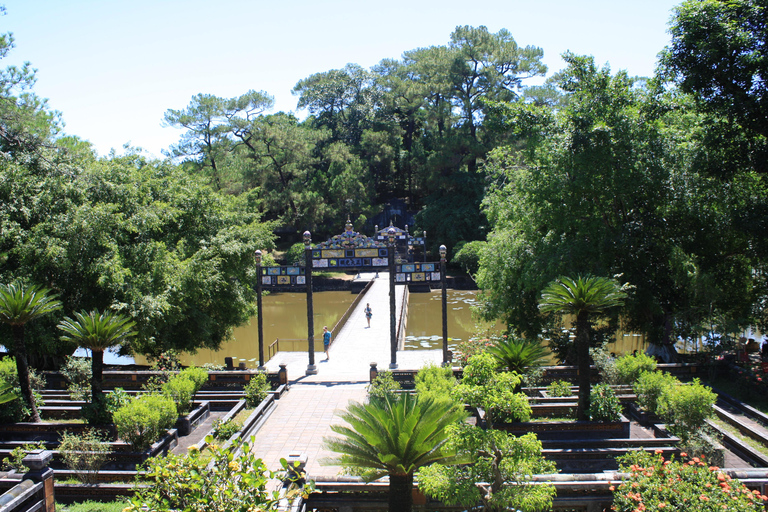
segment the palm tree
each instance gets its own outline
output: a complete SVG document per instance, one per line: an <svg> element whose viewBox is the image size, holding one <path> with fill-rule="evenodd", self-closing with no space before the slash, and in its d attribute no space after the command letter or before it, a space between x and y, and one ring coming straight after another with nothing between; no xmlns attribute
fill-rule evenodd
<svg viewBox="0 0 768 512"><path fill-rule="evenodd" d="M417 398L413 395L405 394L400 397L388 395L366 404L352 402L340 416L352 427L332 424L331 429L343 438L324 438L324 448L342 454L338 457L321 459L321 463L327 465L340 465L370 482L385 475L389 475L389 511L394 512L410 512L412 508L412 494L414 473L418 468L437 462L448 465L468 462L443 446L448 440L447 426L464 420L466 416L463 410L449 403Z"/></svg>
<svg viewBox="0 0 768 512"><path fill-rule="evenodd" d="M590 396L589 336L592 316L622 305L627 295L619 284L614 280L603 277L588 276L580 276L575 279L568 277L561 277L548 284L543 291L539 304L539 309L543 312L552 312L576 315L576 337L575 341L579 379L579 394L577 412L577 420L587 420Z"/></svg>
<svg viewBox="0 0 768 512"><path fill-rule="evenodd" d="M50 290L36 285L27 286L21 283L14 283L7 285L0 285L0 322L11 325L13 336L15 358L22 396L30 409L33 422L41 422L40 417L38 413L30 383L26 346L24 341L25 325L31 321L60 309L62 305L60 301L50 294Z"/></svg>
<svg viewBox="0 0 768 512"><path fill-rule="evenodd" d="M67 334L61 336L61 340L76 342L79 346L92 350L92 366L91 389L92 403L96 403L101 398L102 392L103 357L104 350L119 345L137 334L133 329L135 323L129 318L110 311L100 313L97 309L89 313L83 312L75 313L75 319L66 316L59 324L58 328Z"/></svg>
<svg viewBox="0 0 768 512"><path fill-rule="evenodd" d="M495 340L494 344L487 351L496 358L500 366L516 372L522 375L527 367L536 367L544 365L551 352L538 340L533 340L518 338L511 336Z"/></svg>

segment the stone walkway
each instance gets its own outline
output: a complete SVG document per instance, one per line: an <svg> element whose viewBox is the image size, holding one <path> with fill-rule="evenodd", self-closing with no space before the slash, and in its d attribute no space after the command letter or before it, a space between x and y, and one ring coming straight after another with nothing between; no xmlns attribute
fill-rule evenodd
<svg viewBox="0 0 768 512"><path fill-rule="evenodd" d="M257 434L254 445L254 451L270 469L279 469L279 459L295 453L307 455L307 472L310 478L335 476L341 468L320 465L320 459L335 455L322 449L322 438L335 435L329 427L334 423L344 423L335 413L346 408L350 400L361 402L365 399L371 362L377 362L379 370L388 369L390 362L389 281L387 273L380 273L378 278L374 279L374 274L362 274L358 279L365 280L375 279L373 284L349 319L340 333L335 333L330 352L330 360L326 362L321 339L315 341L316 348L315 363L319 372L315 375L305 375L308 362L308 354L280 352L266 364L269 371L277 371L280 364L286 364L291 390L282 397L277 408ZM440 364L443 355L440 350L397 351L398 369L418 369L430 363ZM371 325L368 329L364 313L366 303L370 303L373 313ZM398 317L404 290L403 286L396 286L396 300Z"/></svg>

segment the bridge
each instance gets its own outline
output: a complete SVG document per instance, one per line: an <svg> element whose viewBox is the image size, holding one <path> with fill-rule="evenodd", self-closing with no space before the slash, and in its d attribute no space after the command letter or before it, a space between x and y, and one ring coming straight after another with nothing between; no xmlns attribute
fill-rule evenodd
<svg viewBox="0 0 768 512"><path fill-rule="evenodd" d="M350 400L362 402L366 396L366 388L370 379L370 363L377 363L379 370L387 369L391 360L389 304L389 274L381 271L377 279L372 272L363 274L357 279L366 280L373 279L373 283L357 306L339 333L333 333L333 342L329 351L330 360L326 361L321 338L315 340L315 361L318 371L316 375L306 375L307 353L279 352L265 364L269 371L277 371L281 365L286 365L291 390L281 398L279 405L258 432L253 447L257 456L261 457L269 469L280 469L279 459L300 452L308 457L307 472L310 478L336 476L341 468L319 465L320 458L336 455L322 449L323 437L336 435L329 429L332 423L344 423L336 416L335 411L345 409ZM442 350L427 350L407 351L399 350L396 354L398 369L418 369L430 363L438 365L442 362ZM402 298L406 286L396 286L397 319L402 315ZM369 329L363 312L368 302L374 312ZM316 326L319 332L323 326Z"/></svg>

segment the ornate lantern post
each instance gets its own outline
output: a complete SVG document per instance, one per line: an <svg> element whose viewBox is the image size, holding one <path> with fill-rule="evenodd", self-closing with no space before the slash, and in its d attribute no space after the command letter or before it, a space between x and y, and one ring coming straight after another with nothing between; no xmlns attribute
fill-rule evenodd
<svg viewBox="0 0 768 512"><path fill-rule="evenodd" d="M264 354L263 331L262 286L262 252L259 250L255 250L255 257L257 273L257 281L256 285L257 290L258 330L259 370L264 370Z"/></svg>
<svg viewBox="0 0 768 512"><path fill-rule="evenodd" d="M442 295L441 299L442 305L442 321L443 351L443 365L447 365L449 363L448 352L447 318L447 303L446 280L446 257L447 249L445 245L441 245L439 249L441 268L441 281Z"/></svg>
<svg viewBox="0 0 768 512"><path fill-rule="evenodd" d="M312 259L311 234L308 230L303 233L303 240L305 247L305 274L307 301L308 342L308 351L309 363L306 371L306 375L312 375L317 374L317 368L315 364L314 341L314 329L312 283Z"/></svg>
<svg viewBox="0 0 768 512"><path fill-rule="evenodd" d="M397 369L397 364L396 360L397 354L396 324L395 285L395 231L394 227L390 227L387 232L388 234L388 259L390 283L390 332L391 354L391 362L389 366L390 369Z"/></svg>

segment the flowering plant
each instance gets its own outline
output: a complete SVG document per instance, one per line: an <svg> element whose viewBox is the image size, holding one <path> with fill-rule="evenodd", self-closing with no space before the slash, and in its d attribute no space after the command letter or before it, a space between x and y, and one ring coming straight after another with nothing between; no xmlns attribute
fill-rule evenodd
<svg viewBox="0 0 768 512"><path fill-rule="evenodd" d="M764 510L764 503L768 498L756 490L752 491L736 479L732 478L715 466L709 466L702 457L693 457L688 462L678 461L673 457L665 461L660 449L653 454L643 451L630 453L620 459L620 469L629 473L629 478L619 485L609 487L614 493L613 510L619 512L634 512L664 510L705 512L712 511L757 511ZM687 458L686 453L681 453L682 457Z"/></svg>

